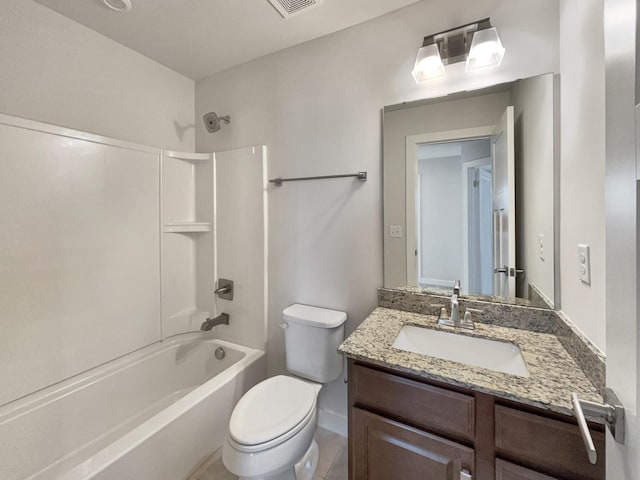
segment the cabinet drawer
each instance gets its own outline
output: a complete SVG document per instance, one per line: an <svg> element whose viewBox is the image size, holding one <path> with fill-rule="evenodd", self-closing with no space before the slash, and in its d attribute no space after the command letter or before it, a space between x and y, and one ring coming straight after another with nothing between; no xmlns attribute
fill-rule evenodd
<svg viewBox="0 0 640 480"><path fill-rule="evenodd" d="M473 441L475 434L475 401L473 397L382 372L355 364L351 380L354 384L354 402L358 406L377 411L412 425L439 433L449 434L456 438Z"/></svg>
<svg viewBox="0 0 640 480"><path fill-rule="evenodd" d="M544 472L549 472L561 478L573 479L598 480L605 478L604 454L605 450L604 433L592 430L592 436L599 455L597 465L590 465L578 426L570 423L556 420L502 406L495 406L495 446L499 455L514 459L519 463Z"/></svg>
<svg viewBox="0 0 640 480"><path fill-rule="evenodd" d="M551 477L529 469L498 459L497 458L495 467L496 469L495 480L559 480L555 477Z"/></svg>
<svg viewBox="0 0 640 480"><path fill-rule="evenodd" d="M350 467L352 480L388 480L392 479L413 480L435 479L448 480L460 480L460 472L464 470L473 474L474 462L474 451L470 448L357 408L352 408L351 413L353 420L353 434Z"/></svg>

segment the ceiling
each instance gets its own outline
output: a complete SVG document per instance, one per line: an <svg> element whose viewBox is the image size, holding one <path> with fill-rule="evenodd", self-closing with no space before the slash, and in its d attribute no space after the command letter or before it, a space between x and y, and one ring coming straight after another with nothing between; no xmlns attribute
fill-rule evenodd
<svg viewBox="0 0 640 480"><path fill-rule="evenodd" d="M200 79L229 68L277 51L323 36L385 14L419 0L324 0L322 5L284 19L267 0L132 0L133 8L131 12L121 13L110 10L99 0L36 0L37 2L154 60L193 79Z"/></svg>

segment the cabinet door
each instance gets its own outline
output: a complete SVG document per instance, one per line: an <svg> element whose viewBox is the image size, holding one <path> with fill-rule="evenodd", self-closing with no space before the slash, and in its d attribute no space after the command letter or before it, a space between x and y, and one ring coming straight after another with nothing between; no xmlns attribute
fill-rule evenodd
<svg viewBox="0 0 640 480"><path fill-rule="evenodd" d="M462 468L473 473L474 453L472 449L442 438L356 408L352 408L354 438L352 451L351 480L459 480Z"/></svg>
<svg viewBox="0 0 640 480"><path fill-rule="evenodd" d="M523 467L498 459L496 461L496 480L557 480L555 477L551 477Z"/></svg>

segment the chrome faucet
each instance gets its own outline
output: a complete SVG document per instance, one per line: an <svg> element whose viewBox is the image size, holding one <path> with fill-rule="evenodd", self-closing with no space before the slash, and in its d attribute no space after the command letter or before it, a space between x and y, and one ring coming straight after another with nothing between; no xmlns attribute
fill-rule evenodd
<svg viewBox="0 0 640 480"><path fill-rule="evenodd" d="M451 299L451 314L450 319L454 326L459 327L460 325L460 317L459 304L458 300L460 292L460 281L456 280L454 283L453 292Z"/></svg>
<svg viewBox="0 0 640 480"><path fill-rule="evenodd" d="M461 321L460 314L459 298L460 292L460 281L456 280L454 283L453 292L451 299L451 315L447 315L446 306L441 308L437 324L469 329L473 329L475 328L472 316L472 312L477 313L482 313L482 310L467 308L463 318Z"/></svg>
<svg viewBox="0 0 640 480"><path fill-rule="evenodd" d="M202 323L201 328L202 331L209 331L216 326L221 325L229 325L230 315L223 312L222 314L214 318L208 318Z"/></svg>

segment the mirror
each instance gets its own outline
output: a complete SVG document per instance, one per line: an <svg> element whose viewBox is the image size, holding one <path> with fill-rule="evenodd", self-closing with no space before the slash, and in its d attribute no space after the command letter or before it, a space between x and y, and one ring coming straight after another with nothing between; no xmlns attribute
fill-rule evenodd
<svg viewBox="0 0 640 480"><path fill-rule="evenodd" d="M557 263L557 202L559 190L557 167L559 123L558 119L557 76L547 74L478 90L383 107L384 231L384 286L390 288L406 287L440 294L450 292L456 280L460 281L462 295L487 298L495 301L553 308L558 298Z"/></svg>

